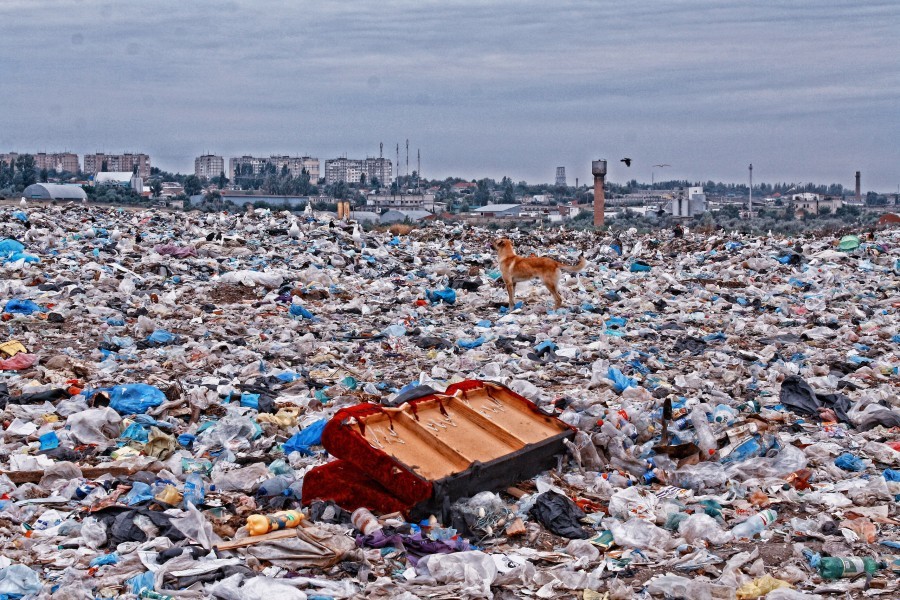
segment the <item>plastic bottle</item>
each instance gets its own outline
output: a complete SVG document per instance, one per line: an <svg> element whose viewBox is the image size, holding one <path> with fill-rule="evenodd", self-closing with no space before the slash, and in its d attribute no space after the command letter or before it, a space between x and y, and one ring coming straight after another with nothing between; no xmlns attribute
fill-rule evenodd
<svg viewBox="0 0 900 600"><path fill-rule="evenodd" d="M300 511L290 510L273 514L268 516L264 515L252 515L248 517L246 526L249 534L253 536L258 535L262 535L271 531L297 527L305 517Z"/></svg>
<svg viewBox="0 0 900 600"><path fill-rule="evenodd" d="M698 439L697 444L703 451L703 456L708 457L714 454L718 449L718 442L709 424L705 410L701 406L703 405L699 405L693 409L690 415L690 419L694 427Z"/></svg>
<svg viewBox="0 0 900 600"><path fill-rule="evenodd" d="M277 476L266 480L258 487L257 494L260 496L274 496L281 495L290 485L292 481L282 476Z"/></svg>
<svg viewBox="0 0 900 600"><path fill-rule="evenodd" d="M834 557L821 557L819 565L819 573L825 579L836 579L853 576L864 571L871 574L887 565L880 563L869 557L848 557L844 558Z"/></svg>
<svg viewBox="0 0 900 600"><path fill-rule="evenodd" d="M745 521L737 525L731 530L735 539L740 539L744 538L751 539L757 534L762 532L769 525L777 519L777 512L771 509L767 509L752 516Z"/></svg>
<svg viewBox="0 0 900 600"><path fill-rule="evenodd" d="M183 498L185 509L189 503L197 506L203 503L205 498L205 483L202 477L197 473L191 473L185 481Z"/></svg>
<svg viewBox="0 0 900 600"><path fill-rule="evenodd" d="M351 516L351 522L357 530L363 533L363 535L369 535L383 528L376 518L368 509L362 507L355 510Z"/></svg>

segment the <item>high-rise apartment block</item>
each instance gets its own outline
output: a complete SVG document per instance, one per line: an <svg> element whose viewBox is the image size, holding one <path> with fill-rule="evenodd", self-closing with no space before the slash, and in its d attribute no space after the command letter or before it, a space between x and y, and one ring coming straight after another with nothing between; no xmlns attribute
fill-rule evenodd
<svg viewBox="0 0 900 600"><path fill-rule="evenodd" d="M232 157L229 161L229 174L233 181L238 176L259 175L267 171L278 174L286 167L289 173L294 177L299 177L305 168L310 177L310 181L314 184L318 181L320 174L319 158L308 157L272 156L267 158L261 157L255 157L246 155L241 157Z"/></svg>
<svg viewBox="0 0 900 600"><path fill-rule="evenodd" d="M137 166L137 174L144 179L149 178L151 166L149 156L145 154L136 154L128 153L115 155L102 153L84 155L84 174L95 174L103 171L114 172L128 172L133 171Z"/></svg>
<svg viewBox="0 0 900 600"><path fill-rule="evenodd" d="M225 163L223 157L214 155L205 155L195 158L195 169L194 174L198 177L212 179L220 176L225 170Z"/></svg>
<svg viewBox="0 0 900 600"><path fill-rule="evenodd" d="M49 171L54 170L58 172L65 172L76 173L79 169L79 163L77 154L67 152L59 153L47 153L42 152L30 154L34 157L35 168L41 170L45 169ZM8 153L6 154L0 154L0 161L9 164L13 162L23 154L17 153Z"/></svg>
<svg viewBox="0 0 900 600"><path fill-rule="evenodd" d="M382 186L390 186L392 182L392 164L389 159L381 158L351 159L343 158L325 160L325 180L328 185L342 181L349 183L360 183L363 175L365 175L365 183L370 183L376 177Z"/></svg>

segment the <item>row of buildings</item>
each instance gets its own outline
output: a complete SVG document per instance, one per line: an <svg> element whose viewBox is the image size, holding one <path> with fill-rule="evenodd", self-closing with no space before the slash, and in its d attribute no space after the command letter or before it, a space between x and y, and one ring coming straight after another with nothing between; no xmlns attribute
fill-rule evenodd
<svg viewBox="0 0 900 600"><path fill-rule="evenodd" d="M149 177L151 166L150 158L147 154L139 153L110 154L102 153L84 154L82 167L77 154L69 152L49 153L28 153L34 157L35 167L41 170L75 173L81 171L86 174L91 175L102 172L134 172L137 168L137 174L143 178ZM0 155L0 162L13 163L24 154L13 152Z"/></svg>
<svg viewBox="0 0 900 600"><path fill-rule="evenodd" d="M227 166L223 156L208 154L195 157L194 174L199 177L210 179L226 174L231 181L238 183L241 177L258 177L268 172L280 173L285 169L294 177L299 177L304 170L309 174L311 182L315 183L324 177L325 183L334 184L342 181L348 183L370 183L376 180L383 186L390 186L392 182L392 162L385 158L350 159L345 157L326 160L324 164L324 174L320 168L319 158L304 156L282 156L256 157L248 155L229 158Z"/></svg>

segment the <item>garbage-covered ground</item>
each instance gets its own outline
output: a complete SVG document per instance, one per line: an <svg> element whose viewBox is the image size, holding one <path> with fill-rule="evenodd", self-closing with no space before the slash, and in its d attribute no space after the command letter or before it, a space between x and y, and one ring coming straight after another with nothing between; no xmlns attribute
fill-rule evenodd
<svg viewBox="0 0 900 600"><path fill-rule="evenodd" d="M46 598L477 598L740 598L899 597L900 403L897 399L900 231L892 230L851 238L744 237L726 232L618 236L558 230L509 235L520 254L548 255L572 265L583 252L588 267L562 284L565 308L556 311L542 284L518 284L518 308L510 313L490 242L498 233L438 222L401 235L356 230L328 220L259 210L239 216L32 205L0 209L3 263L3 435L0 450L0 596ZM396 514L355 527L347 513L327 502L312 501L294 537L259 542L245 528L252 516L301 509L302 481L307 470L330 460L320 444L322 426L337 409L362 402L386 402L421 383L438 390L466 378L501 382L579 430L557 469L453 505L464 532L437 518L409 524Z"/></svg>

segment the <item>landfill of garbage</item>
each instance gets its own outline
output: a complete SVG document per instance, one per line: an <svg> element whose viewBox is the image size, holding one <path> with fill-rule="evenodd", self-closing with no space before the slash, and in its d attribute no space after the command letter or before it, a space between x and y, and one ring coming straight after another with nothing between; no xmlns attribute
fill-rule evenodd
<svg viewBox="0 0 900 600"><path fill-rule="evenodd" d="M505 231L520 255L552 256L570 265L583 253L588 267L562 279L560 310L540 282L519 285L512 312L490 243L501 232L439 221L401 232L366 231L328 215L252 209L238 215L27 204L0 208L2 343L0 479L0 598L193 598L248 599L585 598L794 599L900 597L900 403L897 396L900 338L900 230L885 230L858 236L793 238L698 232ZM336 411L366 402L388 407L423 386L438 392L466 379L498 383L575 429L552 469L448 502L448 511L423 518L345 509L329 499L303 497L305 475L334 459L322 446L322 431Z"/></svg>

